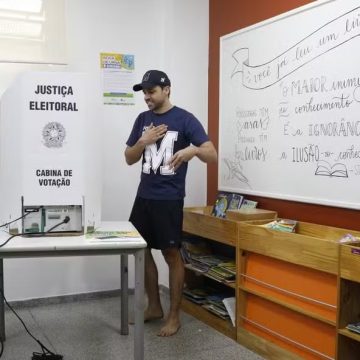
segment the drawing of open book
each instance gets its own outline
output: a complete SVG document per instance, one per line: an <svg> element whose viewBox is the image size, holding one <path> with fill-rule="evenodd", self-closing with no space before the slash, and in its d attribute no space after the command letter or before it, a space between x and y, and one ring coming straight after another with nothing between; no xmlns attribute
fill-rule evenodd
<svg viewBox="0 0 360 360"><path fill-rule="evenodd" d="M341 163L336 163L332 165L328 162L323 160L319 160L317 165L316 172L315 170L315 175L325 176L336 177L348 177L348 172L346 167L345 164Z"/></svg>

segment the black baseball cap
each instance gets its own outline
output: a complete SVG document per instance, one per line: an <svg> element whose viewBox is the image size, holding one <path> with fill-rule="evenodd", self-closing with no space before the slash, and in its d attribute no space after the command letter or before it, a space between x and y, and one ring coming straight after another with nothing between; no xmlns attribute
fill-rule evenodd
<svg viewBox="0 0 360 360"><path fill-rule="evenodd" d="M133 90L135 91L139 91L144 89L148 89L152 88L156 86L171 86L171 83L168 77L164 72L157 70L148 70L144 75L142 79L142 82L133 86Z"/></svg>

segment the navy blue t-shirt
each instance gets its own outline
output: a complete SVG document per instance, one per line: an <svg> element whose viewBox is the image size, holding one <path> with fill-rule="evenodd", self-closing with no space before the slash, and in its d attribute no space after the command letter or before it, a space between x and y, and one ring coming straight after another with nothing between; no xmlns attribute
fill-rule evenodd
<svg viewBox="0 0 360 360"><path fill-rule="evenodd" d="M146 199L161 200L172 200L183 199L185 196L185 179L188 165L185 161L176 171L170 170L166 164L173 155L178 151L189 146L191 144L198 146L209 140L204 128L196 117L185 110L175 106L168 111L162 114L157 114L149 110L140 114L136 120L129 138L126 143L129 147L134 146L144 131L152 122L155 127L162 124L168 125L166 135L155 144L147 145L143 153L141 179L137 194L138 196Z"/></svg>

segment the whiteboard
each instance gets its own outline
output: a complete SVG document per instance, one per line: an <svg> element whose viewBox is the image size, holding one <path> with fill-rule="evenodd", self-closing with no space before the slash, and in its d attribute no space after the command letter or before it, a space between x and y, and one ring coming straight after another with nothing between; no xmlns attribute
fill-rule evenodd
<svg viewBox="0 0 360 360"><path fill-rule="evenodd" d="M360 208L360 8L360 0L325 0L316 2L220 38L220 98L219 121L219 190L356 209Z"/></svg>

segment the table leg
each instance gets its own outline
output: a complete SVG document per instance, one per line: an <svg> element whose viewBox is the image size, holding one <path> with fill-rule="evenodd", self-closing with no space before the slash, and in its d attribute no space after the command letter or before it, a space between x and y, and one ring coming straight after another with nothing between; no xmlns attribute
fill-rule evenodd
<svg viewBox="0 0 360 360"><path fill-rule="evenodd" d="M135 252L135 310L134 308L135 316L134 346L134 360L144 360L144 262L145 250L141 249Z"/></svg>
<svg viewBox="0 0 360 360"><path fill-rule="evenodd" d="M128 335L129 333L128 309L128 255L126 254L121 254L121 332L120 330L121 335Z"/></svg>
<svg viewBox="0 0 360 360"><path fill-rule="evenodd" d="M0 304L0 339L4 342L6 338L5 333L5 305L3 297L1 295ZM0 285L1 293L4 294L4 279L3 264L3 260L1 257L0 262Z"/></svg>

